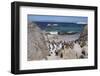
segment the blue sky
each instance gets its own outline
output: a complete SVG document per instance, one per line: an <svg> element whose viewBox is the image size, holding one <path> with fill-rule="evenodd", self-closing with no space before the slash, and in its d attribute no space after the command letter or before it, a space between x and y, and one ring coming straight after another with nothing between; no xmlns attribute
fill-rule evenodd
<svg viewBox="0 0 100 76"><path fill-rule="evenodd" d="M84 17L76 16L57 16L43 15L28 15L28 20L29 22L34 21L35 23L35 21L48 22L71 22L75 23L80 22L87 23L88 21L88 17Z"/></svg>

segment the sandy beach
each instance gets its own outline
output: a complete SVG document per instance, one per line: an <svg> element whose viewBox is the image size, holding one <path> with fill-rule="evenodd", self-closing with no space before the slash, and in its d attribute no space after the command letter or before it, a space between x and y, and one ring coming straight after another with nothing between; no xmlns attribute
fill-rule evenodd
<svg viewBox="0 0 100 76"><path fill-rule="evenodd" d="M84 49L84 48L80 47L81 46L77 43L79 42L75 43L74 42L79 39L80 35L80 33L76 33L78 34L68 35L63 35L53 34L49 35L51 34L45 35L45 37L47 44L48 48L50 44L49 42L48 44L48 41L52 42L56 42L54 43L55 47L54 45L55 50L54 50L50 50L48 51L53 53L50 53L50 56L47 56L48 61L49 60L53 60L58 59L56 60L63 59L76 59L83 58L82 52ZM56 49L57 51L57 48L60 48L55 45L60 42L64 42L73 44L72 43L72 41L74 45L67 45L69 46L69 48L68 48L60 49L59 55L56 55L55 52ZM85 46L85 49L86 50L85 53L87 53L87 46ZM87 55L83 57L86 58L87 58L87 56ZM70 48L72 46L74 47L72 48ZM63 55L63 57L60 56Z"/></svg>
<svg viewBox="0 0 100 76"><path fill-rule="evenodd" d="M80 35L78 32L77 34L71 35L59 35L55 34L49 35L45 35L46 40L53 41L54 40L56 42L63 41L67 42L71 41L75 41L75 40L79 39Z"/></svg>

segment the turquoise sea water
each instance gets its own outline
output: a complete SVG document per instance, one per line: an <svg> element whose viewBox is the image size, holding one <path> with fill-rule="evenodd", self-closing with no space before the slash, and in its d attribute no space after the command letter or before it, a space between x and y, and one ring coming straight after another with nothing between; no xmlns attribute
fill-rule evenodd
<svg viewBox="0 0 100 76"><path fill-rule="evenodd" d="M49 31L50 33L50 31L63 32L81 32L83 29L85 25L88 25L86 24L79 24L75 23L61 22L35 22L42 30Z"/></svg>

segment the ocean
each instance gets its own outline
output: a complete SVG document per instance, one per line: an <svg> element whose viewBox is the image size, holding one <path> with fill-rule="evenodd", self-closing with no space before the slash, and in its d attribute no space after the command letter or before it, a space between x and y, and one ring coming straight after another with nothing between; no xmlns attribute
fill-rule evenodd
<svg viewBox="0 0 100 76"><path fill-rule="evenodd" d="M43 30L47 31L48 32L82 32L85 25L88 25L86 24L80 24L76 23L62 22L33 22L35 23Z"/></svg>

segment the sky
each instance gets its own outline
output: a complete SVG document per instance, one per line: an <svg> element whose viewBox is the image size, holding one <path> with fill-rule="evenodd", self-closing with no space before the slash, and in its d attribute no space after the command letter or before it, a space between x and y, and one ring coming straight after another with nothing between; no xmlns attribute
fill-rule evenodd
<svg viewBox="0 0 100 76"><path fill-rule="evenodd" d="M48 22L70 22L75 23L80 22L87 23L88 21L88 17L74 16L57 16L43 15L28 15L28 21L30 22L34 21L35 23L35 21Z"/></svg>

